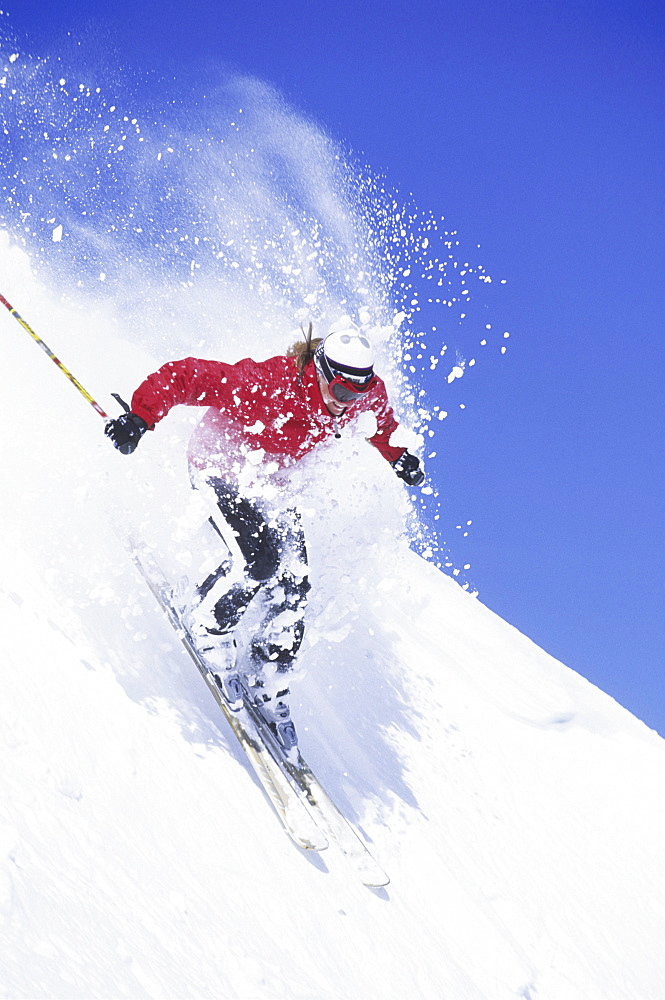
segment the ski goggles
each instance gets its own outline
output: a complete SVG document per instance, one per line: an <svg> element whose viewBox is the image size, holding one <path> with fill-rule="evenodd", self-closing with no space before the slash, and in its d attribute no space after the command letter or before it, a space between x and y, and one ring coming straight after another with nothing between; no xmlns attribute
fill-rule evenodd
<svg viewBox="0 0 665 1000"><path fill-rule="evenodd" d="M328 383L328 388L331 394L338 402L345 403L349 403L355 401L359 395L366 393L373 385L376 381L376 377L373 373L366 381L360 383L335 375L333 379Z"/></svg>

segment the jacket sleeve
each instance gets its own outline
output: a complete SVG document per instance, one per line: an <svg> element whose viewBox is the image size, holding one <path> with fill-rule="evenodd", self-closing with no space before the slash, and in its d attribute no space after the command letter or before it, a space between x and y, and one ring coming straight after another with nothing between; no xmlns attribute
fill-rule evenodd
<svg viewBox="0 0 665 1000"><path fill-rule="evenodd" d="M233 393L232 382L235 366L215 361L190 358L167 363L150 375L140 384L132 396L131 410L145 421L151 428L165 416L173 406L180 404L195 406L216 406L221 409L233 404Z"/></svg>
<svg viewBox="0 0 665 1000"><path fill-rule="evenodd" d="M389 443L391 435L399 425L387 398L385 387L381 381L375 398L372 402L371 408L375 415L377 422L377 432L368 440L383 456L388 462L392 462L401 456L405 449L403 446L393 446Z"/></svg>

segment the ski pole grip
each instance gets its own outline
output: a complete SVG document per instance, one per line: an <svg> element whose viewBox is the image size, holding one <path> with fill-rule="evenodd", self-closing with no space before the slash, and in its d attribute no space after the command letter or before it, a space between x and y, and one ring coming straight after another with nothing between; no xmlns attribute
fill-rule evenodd
<svg viewBox="0 0 665 1000"><path fill-rule="evenodd" d="M126 413L130 413L130 406L123 400L119 394L115 393L111 393L111 395L119 404L123 408Z"/></svg>

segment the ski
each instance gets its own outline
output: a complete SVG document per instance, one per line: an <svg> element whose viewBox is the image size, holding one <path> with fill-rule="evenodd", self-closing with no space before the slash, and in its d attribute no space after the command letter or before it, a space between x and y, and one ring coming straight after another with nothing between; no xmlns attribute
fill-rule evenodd
<svg viewBox="0 0 665 1000"><path fill-rule="evenodd" d="M380 888L389 884L390 879L377 862L363 841L331 798L301 756L300 764L293 777L297 787L302 790L320 828L324 830L330 842L334 842L338 848L356 870L364 885L373 888Z"/></svg>
<svg viewBox="0 0 665 1000"><path fill-rule="evenodd" d="M260 715L250 701L246 699L246 709L255 722L274 758L299 798L310 810L318 825L357 871L363 883L369 887L378 888L388 885L390 880L339 808L332 799L298 750L296 760L291 760L283 751L269 727L265 726Z"/></svg>
<svg viewBox="0 0 665 1000"><path fill-rule="evenodd" d="M238 740L289 836L300 847L321 852L332 842L357 872L362 882L368 887L379 888L389 884L389 878L376 861L364 842L329 795L303 757L299 749L290 754L285 753L272 731L258 711L247 689L243 685L244 707L237 712L231 711L210 673L201 661L182 624L173 602L171 586L149 549L130 540L128 547L133 560L202 676Z"/></svg>
<svg viewBox="0 0 665 1000"><path fill-rule="evenodd" d="M327 848L329 842L309 811L294 791L280 767L266 747L261 734L246 709L232 712L215 683L213 676L201 661L180 621L177 610L171 600L171 586L149 550L130 539L128 543L129 552L140 573L205 681L251 765L284 828L295 844L306 850L321 851Z"/></svg>

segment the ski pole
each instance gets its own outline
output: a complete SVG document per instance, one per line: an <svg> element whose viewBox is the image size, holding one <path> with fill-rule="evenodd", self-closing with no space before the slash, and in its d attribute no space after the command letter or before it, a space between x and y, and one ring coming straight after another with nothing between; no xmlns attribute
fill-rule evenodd
<svg viewBox="0 0 665 1000"><path fill-rule="evenodd" d="M0 301L9 311L14 317L59 368L63 373L93 407L102 418L108 419L108 415L67 368L56 356L45 343L32 329L5 297L0 294Z"/></svg>

